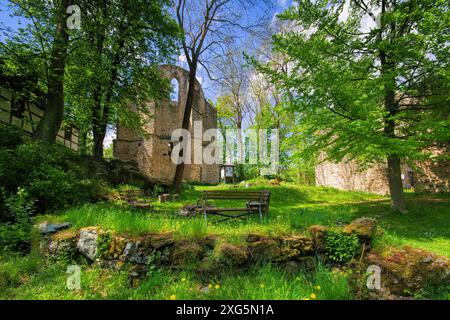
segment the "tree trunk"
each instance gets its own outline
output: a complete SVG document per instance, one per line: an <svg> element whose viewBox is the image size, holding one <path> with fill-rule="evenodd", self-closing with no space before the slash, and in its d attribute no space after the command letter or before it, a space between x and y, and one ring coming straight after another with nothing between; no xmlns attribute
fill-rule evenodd
<svg viewBox="0 0 450 320"><path fill-rule="evenodd" d="M106 135L106 126L98 126L93 132L93 157L96 159L100 160L102 159L104 154L103 145L104 139Z"/></svg>
<svg viewBox="0 0 450 320"><path fill-rule="evenodd" d="M189 81L189 85L186 102L184 113L183 117L182 128L188 130L190 121L191 113L194 97L195 92L196 72L196 61L191 67L190 65ZM173 181L173 189L175 193L181 193L181 185L183 177L184 169L184 162L177 164L175 174Z"/></svg>
<svg viewBox="0 0 450 320"><path fill-rule="evenodd" d="M87 155L87 137L88 131L86 130L87 131L82 130L84 131L80 131L79 136L79 154L85 156L83 155Z"/></svg>
<svg viewBox="0 0 450 320"><path fill-rule="evenodd" d="M405 198L404 200L403 186L401 176L401 168L400 157L393 155L387 157L388 169L388 176L390 193L391 199L391 203L393 208L402 212L406 212Z"/></svg>
<svg viewBox="0 0 450 320"><path fill-rule="evenodd" d="M244 147L242 132L242 120L240 116L237 122L238 137L237 135L239 154L239 163L237 167L239 173L239 177L241 181L245 180L244 165L245 160Z"/></svg>
<svg viewBox="0 0 450 320"><path fill-rule="evenodd" d="M58 7L56 31L52 47L48 81L47 85L48 87L47 91L44 115L38 125L33 137L36 139L50 143L54 143L62 123L64 110L64 90L63 86L69 36L67 32L66 15L66 10L70 3L70 0L61 0Z"/></svg>
<svg viewBox="0 0 450 320"><path fill-rule="evenodd" d="M394 89L396 80L391 71L395 69L395 61L392 54L390 57L387 52L382 49L379 54L381 69L381 75L385 77L384 88L384 107L387 112L387 114L384 120L384 133L388 138L393 139L397 138L395 132L396 126L395 117L399 110L398 104L395 101L395 93ZM402 212L406 212L405 198L404 200L403 186L401 176L401 165L400 158L396 153L391 153L387 155L388 175L388 179L391 199L391 203L393 208ZM382 42L383 30L387 28L382 15L381 20L382 24L379 35L379 41ZM381 12L383 16L386 11L386 0L382 0L381 7ZM395 25L390 24L389 27L391 33L395 32Z"/></svg>

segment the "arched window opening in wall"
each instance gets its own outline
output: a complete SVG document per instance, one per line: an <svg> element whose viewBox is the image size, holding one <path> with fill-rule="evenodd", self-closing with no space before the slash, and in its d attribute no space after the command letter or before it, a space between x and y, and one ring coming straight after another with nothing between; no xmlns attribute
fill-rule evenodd
<svg viewBox="0 0 450 320"><path fill-rule="evenodd" d="M176 78L172 78L171 81L171 89L170 100L174 102L179 102L179 83L177 79Z"/></svg>

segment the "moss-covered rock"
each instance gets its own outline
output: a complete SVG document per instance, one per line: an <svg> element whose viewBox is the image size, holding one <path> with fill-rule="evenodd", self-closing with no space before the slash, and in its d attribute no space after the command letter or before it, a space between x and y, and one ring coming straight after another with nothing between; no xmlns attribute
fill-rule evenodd
<svg viewBox="0 0 450 320"><path fill-rule="evenodd" d="M94 226L90 227L81 228L78 232L78 238L77 247L80 253L81 253L85 256L91 260L95 260L97 256L97 240L100 233L103 232L100 228Z"/></svg>
<svg viewBox="0 0 450 320"><path fill-rule="evenodd" d="M118 259L121 255L122 257L123 252L128 241L129 240L125 238L120 236L113 236L109 244L108 253L108 257L114 259Z"/></svg>
<svg viewBox="0 0 450 320"><path fill-rule="evenodd" d="M205 257L197 269L197 273L205 275L216 274L223 272L231 271L235 272L246 266L249 260L249 255L248 250L245 246L241 245L237 245L228 243L219 243L214 249L209 256Z"/></svg>
<svg viewBox="0 0 450 320"><path fill-rule="evenodd" d="M402 296L407 296L419 292L429 286L437 286L450 283L450 259L430 253L424 250L407 247L402 248L404 249L391 251L388 255L382 256L375 253L368 254L366 260L366 265L375 265L380 266L382 271L381 286L387 291L395 295Z"/></svg>
<svg viewBox="0 0 450 320"><path fill-rule="evenodd" d="M325 239L328 229L327 227L320 225L313 225L308 228L308 231L311 236L313 244L313 247L316 253L323 253L325 250Z"/></svg>
<svg viewBox="0 0 450 320"><path fill-rule="evenodd" d="M70 230L64 230L66 231L61 231L52 235L49 239L48 248L48 252L51 254L56 255L64 251L71 251L76 250L77 232Z"/></svg>
<svg viewBox="0 0 450 320"><path fill-rule="evenodd" d="M228 266L237 267L241 266L247 262L249 257L247 249L245 247L228 243L221 243L216 247L215 252L215 257L218 262L228 265Z"/></svg>
<svg viewBox="0 0 450 320"><path fill-rule="evenodd" d="M271 261L276 259L281 255L281 250L277 241L272 239L264 239L249 243L248 246L251 258L256 261Z"/></svg>
<svg viewBox="0 0 450 320"><path fill-rule="evenodd" d="M176 242L174 248L172 256L172 267L176 268L180 268L186 265L191 265L200 262L204 258L205 254L205 247L198 241L194 241L184 240L182 241Z"/></svg>
<svg viewBox="0 0 450 320"><path fill-rule="evenodd" d="M353 221L349 224L343 228L343 232L349 234L356 234L361 240L366 241L371 240L375 236L377 229L377 224L375 219L365 217L361 217Z"/></svg>

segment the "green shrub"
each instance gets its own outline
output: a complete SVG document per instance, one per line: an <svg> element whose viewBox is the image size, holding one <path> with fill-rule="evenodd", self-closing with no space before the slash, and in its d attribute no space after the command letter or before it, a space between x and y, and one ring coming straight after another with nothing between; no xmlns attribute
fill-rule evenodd
<svg viewBox="0 0 450 320"><path fill-rule="evenodd" d="M53 211L89 200L97 193L98 185L95 181L88 179L89 174L80 157L65 147L55 144L51 145L38 142L32 142L18 146L15 151L0 152L0 180L5 190L10 193L20 187L26 189L31 198L36 199L36 204L39 212L49 211Z"/></svg>
<svg viewBox="0 0 450 320"><path fill-rule="evenodd" d="M359 246L358 236L354 234L349 235L341 232L340 231L330 230L327 234L325 238L325 252L327 256L331 261L339 263L346 262L352 259L356 252Z"/></svg>
<svg viewBox="0 0 450 320"><path fill-rule="evenodd" d="M0 127L0 148L10 149L14 149L18 146L23 143L23 135L22 130L18 127L13 125L7 124L1 124Z"/></svg>
<svg viewBox="0 0 450 320"><path fill-rule="evenodd" d="M106 231L99 234L96 241L97 249L97 254L96 252L97 258L103 259L101 258L106 258L108 255L109 247L112 240L112 235L110 231Z"/></svg>
<svg viewBox="0 0 450 320"><path fill-rule="evenodd" d="M9 215L6 221L0 222L0 251L25 251L29 248L31 241L31 232L32 226L30 217L34 212L34 200L30 199L28 193L23 189L19 189L17 193L5 200L6 206L9 210Z"/></svg>

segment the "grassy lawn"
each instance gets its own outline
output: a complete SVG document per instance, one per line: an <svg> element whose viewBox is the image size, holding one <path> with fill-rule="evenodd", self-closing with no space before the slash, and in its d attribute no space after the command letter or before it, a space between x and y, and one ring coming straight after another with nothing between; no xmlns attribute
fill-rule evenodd
<svg viewBox="0 0 450 320"><path fill-rule="evenodd" d="M182 205L195 203L202 191L218 187L197 186L187 190L177 202L157 204L155 212L145 212L132 209L122 204L110 202L83 205L55 215L40 216L38 220L68 221L73 224L72 228L95 225L121 233L136 235L146 232L173 232L175 237L200 237L211 233L225 238L230 242L242 241L244 235L255 232L268 235L298 233L305 231L310 225L321 224L330 226L344 224L358 217L367 216L376 218L385 233L376 239L377 247L409 245L450 257L450 195L424 195L406 194L409 210L407 214L391 212L388 197L356 192L344 192L329 188L300 186L291 184L283 184L279 186L254 186L249 190L267 189L271 190L270 214L261 225L257 216L247 221L237 221L215 224L205 223L201 216L188 218L179 216L177 211ZM0 256L0 299L239 299L353 299L349 284L349 274L332 271L319 265L315 274L287 275L275 267L264 265L241 274L223 274L218 278L206 278L198 276L191 270L173 271L166 269L158 269L135 289L131 289L127 272L100 268L95 266L82 266L82 290L66 290L67 276L65 266L44 259L35 248L28 256ZM229 202L227 206L240 204ZM228 185L219 188L234 188Z"/></svg>
<svg viewBox="0 0 450 320"><path fill-rule="evenodd" d="M175 272L164 269L159 269L145 280L136 288L131 288L126 272L100 268L83 266L81 277L81 290L67 290L66 285L67 275L63 266L46 262L36 255L32 255L25 258L9 259L9 261L0 261L0 266L4 276L2 281L8 281L8 285L0 283L0 299L119 299L123 300L136 299L155 299L160 300L175 299L179 300L192 299L205 300L216 299L243 300L247 299L326 300L331 300L335 299L344 300L353 298L348 282L348 275L335 273L321 267L317 271L314 277L310 275L287 276L278 269L267 265L257 269L253 269L243 275L225 275L218 279L206 279L195 276L192 272L187 271Z"/></svg>
<svg viewBox="0 0 450 320"><path fill-rule="evenodd" d="M450 257L450 195L423 195L407 194L408 214L393 212L390 208L389 198L366 193L341 191L331 188L302 186L291 184L284 184L278 186L251 187L247 190L269 189L271 193L270 214L261 225L256 214L248 221L233 221L214 224L206 224L201 216L191 218L179 217L178 210L182 205L195 203L203 190L218 188L199 186L185 192L179 201L161 204L157 204L155 212L143 212L115 203L86 204L84 206L70 209L58 215L45 216L41 218L53 221L70 221L74 228L96 225L121 233L136 235L145 232L173 232L175 236L201 236L211 233L225 237L231 241L239 241L243 235L250 233L273 234L285 234L303 232L311 225L320 224L329 226L347 223L358 217L365 216L376 218L385 233L379 240L377 244L402 245L410 245ZM227 201L226 203L214 202L225 206L243 205L242 202ZM219 186L223 188L233 188L229 186Z"/></svg>

